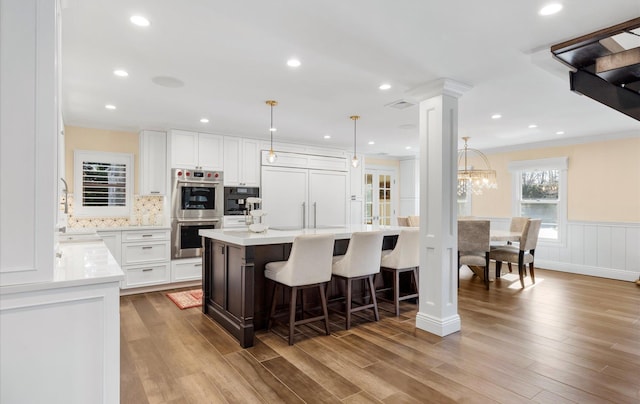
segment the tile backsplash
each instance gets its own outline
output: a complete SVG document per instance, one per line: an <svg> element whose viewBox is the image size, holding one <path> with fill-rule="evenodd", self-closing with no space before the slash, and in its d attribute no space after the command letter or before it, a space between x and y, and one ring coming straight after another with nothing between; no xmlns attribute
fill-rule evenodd
<svg viewBox="0 0 640 404"><path fill-rule="evenodd" d="M98 228L121 227L144 225L164 225L164 214L163 212L164 196L134 196L134 205L131 217L76 217L73 213L74 200L73 195L69 194L68 197L69 205L67 225L70 229L87 228Z"/></svg>

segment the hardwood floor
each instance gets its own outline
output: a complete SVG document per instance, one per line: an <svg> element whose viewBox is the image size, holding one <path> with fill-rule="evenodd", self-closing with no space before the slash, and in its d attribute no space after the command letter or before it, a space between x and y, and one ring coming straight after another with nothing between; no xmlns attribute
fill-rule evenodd
<svg viewBox="0 0 640 404"><path fill-rule="evenodd" d="M215 323L203 315L199 308L180 310L161 292L121 297L121 403L137 403L447 403L452 402L499 403L640 403L640 288L631 283L536 269L536 285L520 289L517 275L506 274L486 291L481 280L463 269L459 292L459 312L462 319L462 332L441 338L415 328L416 305L403 301L400 318L381 310L381 320L376 323L354 318L350 331L344 331L344 317L331 313L332 336L325 336L304 325L293 347L272 332L258 332L256 346L245 350ZM391 310L391 304L381 303Z"/></svg>

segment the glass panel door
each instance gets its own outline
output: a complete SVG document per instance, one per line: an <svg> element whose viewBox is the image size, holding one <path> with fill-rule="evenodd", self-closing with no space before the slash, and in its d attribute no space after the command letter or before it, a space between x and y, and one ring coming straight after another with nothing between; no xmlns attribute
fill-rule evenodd
<svg viewBox="0 0 640 404"><path fill-rule="evenodd" d="M395 183L395 175L390 171L367 170L365 174L365 223L376 225L390 225L395 223L395 211L394 207L395 203L393 199Z"/></svg>

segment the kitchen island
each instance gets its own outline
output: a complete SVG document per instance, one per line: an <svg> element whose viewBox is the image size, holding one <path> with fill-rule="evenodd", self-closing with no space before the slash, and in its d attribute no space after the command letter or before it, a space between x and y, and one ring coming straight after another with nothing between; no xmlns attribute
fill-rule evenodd
<svg viewBox="0 0 640 404"><path fill-rule="evenodd" d="M402 227L361 225L357 226L318 229L276 230L270 229L262 233L254 233L237 229L231 230L218 229L210 230L200 230L199 234L204 237L203 274L203 312L221 325L235 337L243 348L254 346L254 331L266 328L269 304L272 297L272 288L265 282L264 271L265 266L268 262L288 260L292 243L296 236L306 234L333 234L335 238L334 255L345 254L352 233L364 231L382 231L384 235L383 249L392 249ZM329 296L337 294L339 285L330 284ZM315 301L307 299L304 306L314 305ZM283 301L287 298L284 294L278 298Z"/></svg>

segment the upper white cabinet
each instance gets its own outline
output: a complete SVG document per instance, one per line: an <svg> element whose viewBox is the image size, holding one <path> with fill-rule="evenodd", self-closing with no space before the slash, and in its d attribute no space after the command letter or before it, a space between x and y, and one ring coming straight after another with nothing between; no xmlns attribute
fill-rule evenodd
<svg viewBox="0 0 640 404"><path fill-rule="evenodd" d="M140 144L140 187L139 194L143 195L162 196L166 194L167 171L166 156L166 147L167 141L165 132L151 131L142 131L139 136Z"/></svg>
<svg viewBox="0 0 640 404"><path fill-rule="evenodd" d="M223 136L204 133L200 133L180 130L170 130L170 143L171 168L176 168L212 170L223 170Z"/></svg>
<svg viewBox="0 0 640 404"><path fill-rule="evenodd" d="M53 277L54 259L54 232L56 220L58 182L60 182L56 159L59 110L58 75L60 56L57 52L59 36L59 17L57 1L29 0L19 1L0 0L0 47L2 55L0 61L0 201L0 286L51 281Z"/></svg>
<svg viewBox="0 0 640 404"><path fill-rule="evenodd" d="M252 139L247 139L224 136L224 186L245 186L260 187L260 164L259 141Z"/></svg>

